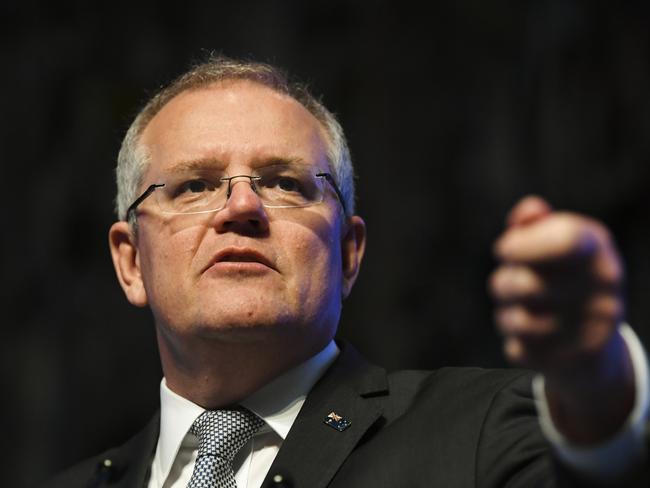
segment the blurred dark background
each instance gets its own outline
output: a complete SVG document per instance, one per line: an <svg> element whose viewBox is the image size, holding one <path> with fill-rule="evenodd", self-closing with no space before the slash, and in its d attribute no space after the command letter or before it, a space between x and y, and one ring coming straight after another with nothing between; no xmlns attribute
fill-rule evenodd
<svg viewBox="0 0 650 488"><path fill-rule="evenodd" d="M650 4L642 1L606 2L583 0L492 1L464 0L427 4L429 14L412 2L300 1L179 2L168 6L152 1L137 4L69 2L67 7L44 2L8 0L0 8L2 60L1 179L3 350L3 486L30 486L74 461L125 440L157 409L160 373L150 313L128 305L115 279L106 244L114 194L113 168L121 137L147 95L210 51L276 63L310 84L342 121L350 142L358 176L358 208L369 226L369 246L361 277L344 310L341 333L371 359L388 367L433 368L443 365L504 366L485 283L493 264L490 250L511 204L530 191L546 196L557 207L586 212L605 222L613 230L628 267L628 318L646 344L650 344L650 304L645 296L650 282L648 192L650 185Z"/></svg>

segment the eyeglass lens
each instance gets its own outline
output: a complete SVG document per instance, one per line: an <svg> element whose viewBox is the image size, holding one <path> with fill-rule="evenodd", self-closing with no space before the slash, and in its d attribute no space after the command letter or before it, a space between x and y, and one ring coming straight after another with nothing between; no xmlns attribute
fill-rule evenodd
<svg viewBox="0 0 650 488"><path fill-rule="evenodd" d="M224 207L229 197L240 178L248 179L248 183L258 196L265 207L303 207L319 203L323 200L324 186L323 178L314 174L312 167L295 164L277 164L260 168L252 175L244 175L226 176L222 173L215 171L192 170L175 174L165 182L165 186L154 194L162 211L173 213L197 213L217 210Z"/></svg>

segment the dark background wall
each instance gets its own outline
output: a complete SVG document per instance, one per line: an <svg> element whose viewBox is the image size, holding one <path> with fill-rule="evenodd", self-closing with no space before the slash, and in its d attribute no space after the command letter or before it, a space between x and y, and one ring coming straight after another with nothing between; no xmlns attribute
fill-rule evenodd
<svg viewBox="0 0 650 488"><path fill-rule="evenodd" d="M150 313L129 307L115 280L105 238L112 220L113 168L120 139L147 94L211 50L278 63L311 85L341 118L348 135L358 174L359 212L368 220L369 248L359 283L345 307L340 334L352 340L368 357L391 368L453 365L503 366L499 340L493 331L491 305L484 289L487 276L494 265L489 251L510 206L522 195L533 191L548 197L555 206L593 214L613 229L628 266L628 319L650 345L650 304L645 296L650 282L648 194L650 183L650 9L646 1L606 2L583 0L492 1L462 0L430 4L431 14L410 2L300 1L180 2L166 7L154 1L101 7L78 1L65 8L35 1L10 0L0 7L2 123L0 180L3 337L3 486L29 486L68 464L127 438L157 407L160 373Z"/></svg>

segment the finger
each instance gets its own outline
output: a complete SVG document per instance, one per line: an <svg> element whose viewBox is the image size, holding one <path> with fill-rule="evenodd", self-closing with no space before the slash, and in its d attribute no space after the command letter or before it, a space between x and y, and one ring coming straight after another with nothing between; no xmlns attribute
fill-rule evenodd
<svg viewBox="0 0 650 488"><path fill-rule="evenodd" d="M605 293L600 293L592 296L580 310L568 310L564 307L557 306L553 307L546 304L529 305L523 302L509 302L498 307L495 311L495 321L500 332L504 335L512 335L529 336L533 338L543 335L556 334L569 337L579 330L581 334L590 335L589 327L600 328L602 324L613 330L622 322L624 310L623 300L617 294Z"/></svg>
<svg viewBox="0 0 650 488"><path fill-rule="evenodd" d="M504 346L504 354L509 361L515 364L523 365L526 361L526 351L521 340L516 337L510 337L505 340Z"/></svg>
<svg viewBox="0 0 650 488"><path fill-rule="evenodd" d="M494 299L500 302L506 302L518 300L529 300L540 299L544 297L546 293L546 288L545 283L540 274L534 271L531 267L519 265L504 265L497 268L492 274L489 280L489 290Z"/></svg>
<svg viewBox="0 0 650 488"><path fill-rule="evenodd" d="M612 335L616 330L609 321L593 319L583 323L575 334L526 334L518 335L514 334L505 336L504 345L504 353L508 361L516 365L542 371L546 374L551 375L559 374L565 376L572 373L571 365L581 362L597 360L604 348L610 343Z"/></svg>
<svg viewBox="0 0 650 488"><path fill-rule="evenodd" d="M555 336L544 336L536 338L519 336L511 336L506 338L504 345L504 353L508 361L519 366L545 371L549 370L554 367L554 363L564 360L571 355L563 346L562 342Z"/></svg>
<svg viewBox="0 0 650 488"><path fill-rule="evenodd" d="M510 212L507 218L507 223L508 227L525 225L531 222L544 217L552 212L552 208L545 200L538 196L534 195L529 195L519 200Z"/></svg>
<svg viewBox="0 0 650 488"><path fill-rule="evenodd" d="M529 307L517 304L499 307L495 313L495 321L501 334L508 336L516 336L533 340L552 335L557 334L559 330L557 315L549 312L532 311Z"/></svg>
<svg viewBox="0 0 650 488"><path fill-rule="evenodd" d="M555 261L567 261L586 258L594 254L601 239L599 226L584 218L573 214L563 213L556 213L548 217L530 224L523 227L519 226L508 229L495 244L495 253L498 258L507 262L535 264L542 264Z"/></svg>
<svg viewBox="0 0 650 488"><path fill-rule="evenodd" d="M570 317L552 313L539 313L521 305L501 306L496 312L495 320L499 331L505 336L504 351L509 361L527 367L550 370L561 364L567 364L575 357L587 358L601 351L621 321L623 302L619 297L609 294L602 294L594 297L587 304L581 317Z"/></svg>
<svg viewBox="0 0 650 488"><path fill-rule="evenodd" d="M595 283L590 274L574 267L560 266L528 266L512 264L506 264L498 267L489 278L489 291L495 301L501 305L514 304L518 303L530 307L534 310L560 312L568 307L577 307L587 299L590 294L597 293L612 292L612 288L603 284Z"/></svg>

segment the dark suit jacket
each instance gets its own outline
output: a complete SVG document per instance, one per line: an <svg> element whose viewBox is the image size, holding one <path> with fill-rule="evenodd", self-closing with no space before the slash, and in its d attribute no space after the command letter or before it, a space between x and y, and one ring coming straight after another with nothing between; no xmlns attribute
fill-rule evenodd
<svg viewBox="0 0 650 488"><path fill-rule="evenodd" d="M445 368L434 371L404 371L388 374L383 369L368 363L349 345L343 344L341 355L311 391L267 475L268 486L274 486L272 476L281 474L290 486L303 488L340 487L350 488L413 487L500 487L577 486L579 481L555 462L540 431L530 389L531 373L509 370L487 370L468 368ZM104 487L144 487L158 438L159 420L157 415L143 431L123 445L79 464L45 485L49 488ZM323 423L331 411L352 423L342 432Z"/></svg>

